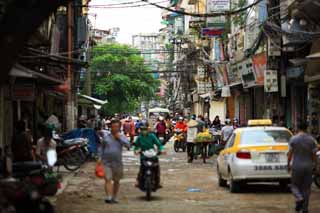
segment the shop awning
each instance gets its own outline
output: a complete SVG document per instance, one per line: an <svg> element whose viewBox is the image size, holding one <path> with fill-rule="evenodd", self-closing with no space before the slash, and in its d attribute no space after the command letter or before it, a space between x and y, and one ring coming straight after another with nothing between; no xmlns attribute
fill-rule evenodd
<svg viewBox="0 0 320 213"><path fill-rule="evenodd" d="M95 103L97 105L103 105L107 103L109 102L106 100L105 101L95 98L94 98L90 96L79 94L78 94L79 96L90 101Z"/></svg>
<svg viewBox="0 0 320 213"><path fill-rule="evenodd" d="M46 74L37 72L27 68L19 64L16 64L11 70L9 74L11 76L25 78L43 79L55 84L62 84L65 82L61 80L47 75Z"/></svg>

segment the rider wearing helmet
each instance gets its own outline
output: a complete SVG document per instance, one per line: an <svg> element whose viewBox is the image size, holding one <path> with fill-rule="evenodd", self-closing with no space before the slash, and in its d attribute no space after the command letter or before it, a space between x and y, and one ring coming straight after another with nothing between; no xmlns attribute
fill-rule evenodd
<svg viewBox="0 0 320 213"><path fill-rule="evenodd" d="M155 127L157 135L158 139L160 135L165 135L167 130L166 124L164 120L164 117L160 116L159 119L159 120L156 125Z"/></svg>
<svg viewBox="0 0 320 213"><path fill-rule="evenodd" d="M138 138L136 140L134 144L134 151L136 155L138 155L145 151L149 150L154 149L155 146L157 146L159 151L163 154L164 147L155 135L149 131L149 127L147 122L143 121L142 122L140 128L140 134ZM138 186L142 177L143 172L144 168L142 161L144 160L144 156L140 154L140 170L138 174L136 187L137 186ZM156 169L157 184L160 186L160 167L159 165ZM154 160L158 162L158 156L157 158L156 156Z"/></svg>

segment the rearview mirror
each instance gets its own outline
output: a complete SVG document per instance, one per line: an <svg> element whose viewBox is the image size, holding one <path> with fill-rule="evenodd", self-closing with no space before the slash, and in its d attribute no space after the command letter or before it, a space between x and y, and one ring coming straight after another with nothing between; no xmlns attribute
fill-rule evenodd
<svg viewBox="0 0 320 213"><path fill-rule="evenodd" d="M55 150L51 149L50 148L47 152L47 162L49 166L53 167L57 161L57 154Z"/></svg>

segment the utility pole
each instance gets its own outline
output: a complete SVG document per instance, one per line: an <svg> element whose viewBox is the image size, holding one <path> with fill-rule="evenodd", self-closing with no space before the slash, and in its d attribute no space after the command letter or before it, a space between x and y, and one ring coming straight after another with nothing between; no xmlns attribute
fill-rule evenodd
<svg viewBox="0 0 320 213"><path fill-rule="evenodd" d="M66 99L66 124L67 130L71 130L75 127L74 122L75 119L74 114L75 116L74 107L73 87L72 85L72 67L71 63L70 63L73 57L72 50L73 52L73 15L74 13L73 8L72 1L68 1L67 12L67 49L69 62L67 66L67 81L68 89Z"/></svg>

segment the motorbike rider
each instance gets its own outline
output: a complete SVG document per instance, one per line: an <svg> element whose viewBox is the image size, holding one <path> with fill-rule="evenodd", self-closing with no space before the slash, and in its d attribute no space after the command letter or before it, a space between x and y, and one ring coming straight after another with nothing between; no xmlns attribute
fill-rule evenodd
<svg viewBox="0 0 320 213"><path fill-rule="evenodd" d="M155 127L157 134L158 140L161 135L164 136L165 136L167 128L166 130L166 124L163 117L161 115L159 118L159 123L158 121Z"/></svg>
<svg viewBox="0 0 320 213"><path fill-rule="evenodd" d="M184 121L183 117L179 117L178 121L175 126L175 131L179 130L184 133L188 132L187 131L187 126L185 122Z"/></svg>
<svg viewBox="0 0 320 213"><path fill-rule="evenodd" d="M140 182L143 177L144 165L142 162L145 158L141 153L148 150L153 149L156 145L158 149L162 154L165 154L163 145L161 143L155 135L148 130L148 123L144 121L141 125L140 128L141 131L139 136L136 140L134 144L134 151L136 155L140 155L140 169L138 174L137 179L136 187L138 187ZM156 174L156 182L158 186L158 188L161 188L160 181L160 166L158 166L155 170ZM159 165L159 161L158 157L155 157L155 162Z"/></svg>

